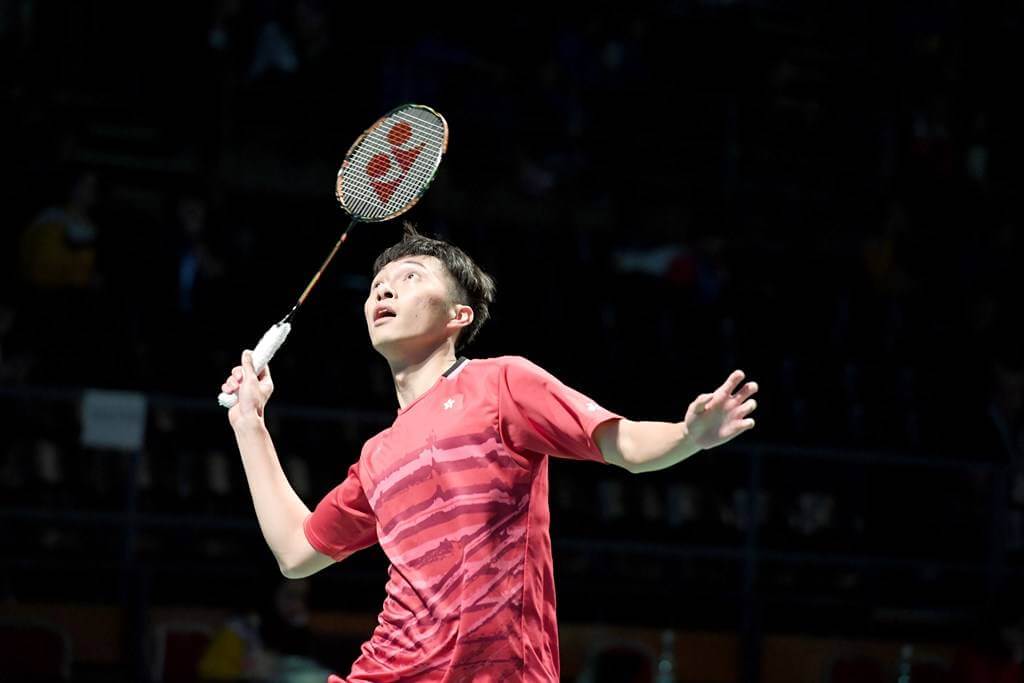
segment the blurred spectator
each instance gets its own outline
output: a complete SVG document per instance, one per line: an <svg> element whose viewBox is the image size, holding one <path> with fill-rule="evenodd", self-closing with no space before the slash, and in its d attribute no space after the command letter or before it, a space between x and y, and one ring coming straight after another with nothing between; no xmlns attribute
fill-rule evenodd
<svg viewBox="0 0 1024 683"><path fill-rule="evenodd" d="M320 0L300 0L295 6L294 14L296 35L299 53L304 64L315 64L329 56L332 45L329 23L325 3Z"/></svg>
<svg viewBox="0 0 1024 683"><path fill-rule="evenodd" d="M36 380L68 383L73 378L80 380L101 371L96 364L85 364L82 359L96 357L102 345L102 335L91 334L101 323L107 304L99 264L100 229L92 217L100 196L98 175L91 170L73 169L68 176L66 202L41 211L22 234L19 252L21 274L30 300L19 310L25 314L24 323L28 343L40 361L32 366L32 377Z"/></svg>
<svg viewBox="0 0 1024 683"><path fill-rule="evenodd" d="M199 672L205 680L224 680L273 681L283 683L298 683L308 681L322 682L329 673L312 658L314 642L309 627L309 580L280 580L272 593L269 603L257 613L253 612L233 616L215 635L200 663Z"/></svg>
<svg viewBox="0 0 1024 683"><path fill-rule="evenodd" d="M241 0L217 0L212 7L212 19L207 36L208 47L216 51L226 51L234 47L232 44L241 9Z"/></svg>
<svg viewBox="0 0 1024 683"><path fill-rule="evenodd" d="M326 4L317 0L299 0L290 14L281 9L291 4L284 4L265 15L257 33L247 76L253 82L278 76L290 79L310 71L317 81L306 88L292 92L300 95L313 92L338 66L331 60L333 48ZM223 21L218 18L211 33L211 39L215 46L226 40Z"/></svg>
<svg viewBox="0 0 1024 683"><path fill-rule="evenodd" d="M275 73L290 75L295 73L299 66L299 59L294 39L287 30L284 24L279 18L273 16L268 18L260 27L254 51L247 75L249 80L256 81L266 75Z"/></svg>
<svg viewBox="0 0 1024 683"><path fill-rule="evenodd" d="M178 200L176 207L176 217L180 231L181 245L179 249L177 269L177 303L179 312L187 315L192 313L196 304L197 290L203 290L204 284L221 277L224 272L224 267L220 260L214 256L213 251L207 242L205 233L208 207L206 201L194 195L185 195Z"/></svg>
<svg viewBox="0 0 1024 683"><path fill-rule="evenodd" d="M801 492L789 511L788 522L791 529L802 536L811 536L828 531L833 527L836 510L836 500L834 496L828 493L818 492Z"/></svg>
<svg viewBox="0 0 1024 683"><path fill-rule="evenodd" d="M73 175L65 205L44 209L32 222L23 234L21 246L21 270L27 282L34 287L42 289L56 289L66 287L80 288L97 286L100 280L96 265L96 248L98 229L91 215L97 201L99 179L93 171L86 171Z"/></svg>
<svg viewBox="0 0 1024 683"><path fill-rule="evenodd" d="M866 238L863 247L864 266L871 285L876 292L884 294L896 294L905 292L913 287L913 280L908 272L905 261L908 250L913 247L907 241L912 229L908 212L903 202L897 199L891 199L887 206L880 233Z"/></svg>
<svg viewBox="0 0 1024 683"><path fill-rule="evenodd" d="M951 139L949 101L943 96L936 96L929 101L921 104L912 113L911 140L911 157L923 177L951 176L954 170L954 162L953 143Z"/></svg>
<svg viewBox="0 0 1024 683"><path fill-rule="evenodd" d="M968 177L982 187L986 187L989 179L990 140L988 130L988 118L985 112L979 112L974 117L965 154L965 169Z"/></svg>

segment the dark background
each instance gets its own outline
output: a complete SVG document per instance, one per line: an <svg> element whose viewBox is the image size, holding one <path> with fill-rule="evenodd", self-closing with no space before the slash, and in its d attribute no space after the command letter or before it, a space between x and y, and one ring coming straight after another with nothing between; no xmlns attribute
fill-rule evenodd
<svg viewBox="0 0 1024 683"><path fill-rule="evenodd" d="M552 462L551 504L560 621L736 634L737 679L764 679L764 640L775 633L946 643L948 676L962 676L965 649L1007 663L1020 619L1024 505L1020 291L1022 114L1014 65L1022 62L1024 9L1013 3L660 2L611 10L497 5L442 17L438 7L352 7L314 1L176 5L33 2L0 2L0 68L7 177L0 273L0 377L3 420L0 514L6 527L0 596L9 605L111 605L123 620L118 663L75 662L74 675L101 681L143 676L155 605L246 610L273 589L275 565L259 534L227 421L212 400L239 352L289 309L348 221L332 196L335 171L354 138L382 113L409 101L442 111L452 128L448 152L427 197L408 215L421 229L465 248L499 283L491 318L467 356L523 355L631 419L679 420L691 400L739 367L760 384L755 432L670 470L635 476L577 463ZM309 300L273 366L276 388L268 419L294 485L310 506L340 480L363 440L388 424L397 405L386 364L369 346L361 309L374 256L401 236L396 222L358 227ZM146 446L126 454L81 446L79 400L87 388L131 390L148 396ZM375 613L383 596L386 559L374 548L313 579L312 609ZM343 675L351 659L331 649Z"/></svg>

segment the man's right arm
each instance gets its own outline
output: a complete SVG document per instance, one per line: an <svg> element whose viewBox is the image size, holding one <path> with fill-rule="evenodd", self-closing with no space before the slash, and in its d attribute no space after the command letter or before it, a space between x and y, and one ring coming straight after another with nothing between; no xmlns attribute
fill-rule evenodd
<svg viewBox="0 0 1024 683"><path fill-rule="evenodd" d="M284 576L291 578L303 578L328 566L335 561L312 548L305 535L303 524L310 512L287 481L263 418L264 409L273 391L273 383L268 365L257 376L252 361L252 353L248 350L242 353L241 365L234 368L222 387L222 391L238 394L238 402L229 410L228 417L235 435L260 528L267 543L273 553Z"/></svg>
<svg viewBox="0 0 1024 683"><path fill-rule="evenodd" d="M333 559L315 550L306 538L303 525L310 512L289 483L280 464L272 439L261 418L254 417L236 421L233 427L247 480L262 534L275 557L283 575L289 578L302 578L315 573L334 563Z"/></svg>

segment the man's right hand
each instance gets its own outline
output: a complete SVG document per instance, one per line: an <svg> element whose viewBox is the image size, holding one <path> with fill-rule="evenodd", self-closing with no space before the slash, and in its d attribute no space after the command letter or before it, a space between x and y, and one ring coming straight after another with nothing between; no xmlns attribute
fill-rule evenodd
<svg viewBox="0 0 1024 683"><path fill-rule="evenodd" d="M273 383L268 365L257 375L253 366L251 351L247 350L243 352L240 366L236 366L222 386L222 392L238 394L238 401L228 412L229 421L234 429L251 420L262 421L265 407L273 391Z"/></svg>

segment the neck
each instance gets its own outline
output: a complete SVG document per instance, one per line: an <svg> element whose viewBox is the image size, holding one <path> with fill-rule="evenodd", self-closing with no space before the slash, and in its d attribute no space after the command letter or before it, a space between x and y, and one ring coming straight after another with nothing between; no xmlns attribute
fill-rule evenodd
<svg viewBox="0 0 1024 683"><path fill-rule="evenodd" d="M389 360L399 405L403 409L432 387L438 379L457 359L452 344L443 344L425 354L403 359Z"/></svg>

